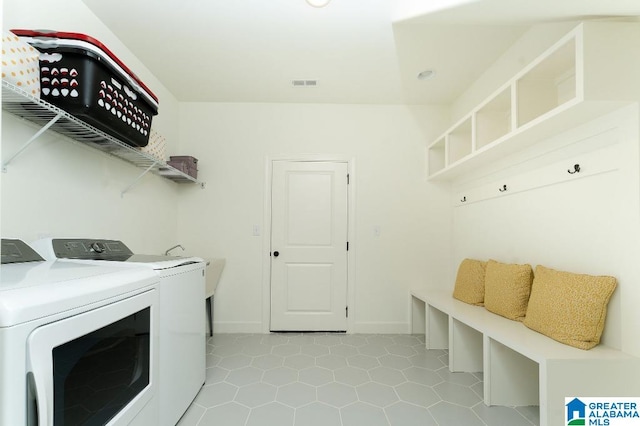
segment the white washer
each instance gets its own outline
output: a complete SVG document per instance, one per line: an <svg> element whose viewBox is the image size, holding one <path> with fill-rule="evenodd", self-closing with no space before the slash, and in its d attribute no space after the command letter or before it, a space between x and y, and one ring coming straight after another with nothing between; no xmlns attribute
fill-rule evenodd
<svg viewBox="0 0 640 426"><path fill-rule="evenodd" d="M114 426L128 425L147 426L158 422L158 409L158 275L146 268L130 268L102 265L85 265L43 260L21 240L2 239L2 264L0 268L0 405L0 425L39 425L96 423ZM129 355L125 358L112 355L124 351ZM114 381L113 371L119 371L120 377Z"/></svg>
<svg viewBox="0 0 640 426"><path fill-rule="evenodd" d="M36 240L31 246L46 259L65 259L70 262L101 264L115 264L124 266L143 267L156 271L160 278L159 290L160 296L160 351L159 360L160 364L159 383L160 426L174 426L192 402L205 381L206 369L205 347L206 343L206 325L204 304L205 296L205 260L195 257L183 257L134 254L122 241L99 239L49 239Z"/></svg>

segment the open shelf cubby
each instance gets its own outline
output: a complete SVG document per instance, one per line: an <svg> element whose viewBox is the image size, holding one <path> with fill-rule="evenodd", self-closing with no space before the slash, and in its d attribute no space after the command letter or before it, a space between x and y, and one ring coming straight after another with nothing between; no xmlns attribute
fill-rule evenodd
<svg viewBox="0 0 640 426"><path fill-rule="evenodd" d="M452 129L448 135L448 147L447 164L452 164L464 158L472 152L473 135L472 128L472 118L468 116L468 118L459 123L456 127Z"/></svg>
<svg viewBox="0 0 640 426"><path fill-rule="evenodd" d="M476 150L480 149L489 144L497 140L510 132L512 128L511 99L511 85L478 109L475 115L476 119Z"/></svg>
<svg viewBox="0 0 640 426"><path fill-rule="evenodd" d="M435 142L427 149L428 155L428 169L435 172L444 169L446 165L445 157L446 155L445 149L446 145L445 137L443 137Z"/></svg>
<svg viewBox="0 0 640 426"><path fill-rule="evenodd" d="M572 39L555 51L546 56L531 69L517 80L517 125L521 126L537 118L576 97L576 81L575 77L576 69L576 41Z"/></svg>
<svg viewBox="0 0 640 426"><path fill-rule="evenodd" d="M482 167L543 140L634 102L640 101L640 60L629 56L637 50L637 41L640 37L640 27L637 23L621 22L584 22L578 25L500 87L438 138L428 147L427 176L429 180L451 180Z"/></svg>

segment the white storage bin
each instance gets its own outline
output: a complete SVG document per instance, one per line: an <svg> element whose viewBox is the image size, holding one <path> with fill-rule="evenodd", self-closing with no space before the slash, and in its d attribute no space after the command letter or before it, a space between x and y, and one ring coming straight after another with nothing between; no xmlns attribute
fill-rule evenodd
<svg viewBox="0 0 640 426"><path fill-rule="evenodd" d="M161 161L164 162L166 158L166 138L160 134L151 127L148 145L140 148L141 152L144 152Z"/></svg>
<svg viewBox="0 0 640 426"><path fill-rule="evenodd" d="M36 97L40 97L40 85L39 52L34 48L9 31L4 31L2 37L2 79L22 89L26 92Z"/></svg>

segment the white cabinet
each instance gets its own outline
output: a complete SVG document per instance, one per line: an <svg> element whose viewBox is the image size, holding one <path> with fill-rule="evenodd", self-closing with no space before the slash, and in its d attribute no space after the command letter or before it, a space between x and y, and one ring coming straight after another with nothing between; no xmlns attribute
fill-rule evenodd
<svg viewBox="0 0 640 426"><path fill-rule="evenodd" d="M603 22L586 22L579 25L552 46L427 147L428 179L433 180L450 180L553 135L569 129L632 102L640 101L640 27L639 23Z"/></svg>

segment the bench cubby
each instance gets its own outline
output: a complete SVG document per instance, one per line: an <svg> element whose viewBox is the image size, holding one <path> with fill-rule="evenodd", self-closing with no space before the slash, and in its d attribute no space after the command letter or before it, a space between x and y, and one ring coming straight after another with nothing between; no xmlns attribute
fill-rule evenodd
<svg viewBox="0 0 640 426"><path fill-rule="evenodd" d="M565 397L623 397L640 396L640 359L613 348L601 345L589 350L582 350L563 344L530 329L520 322L510 320L487 311L484 307L469 305L453 298L451 290L435 288L418 288L410 290L411 319L424 320L424 324L412 324L412 331L424 330L426 349L449 349L449 371L454 372L483 372L484 382L484 401L485 405L520 406L539 405L540 425L545 426L565 424Z"/></svg>

